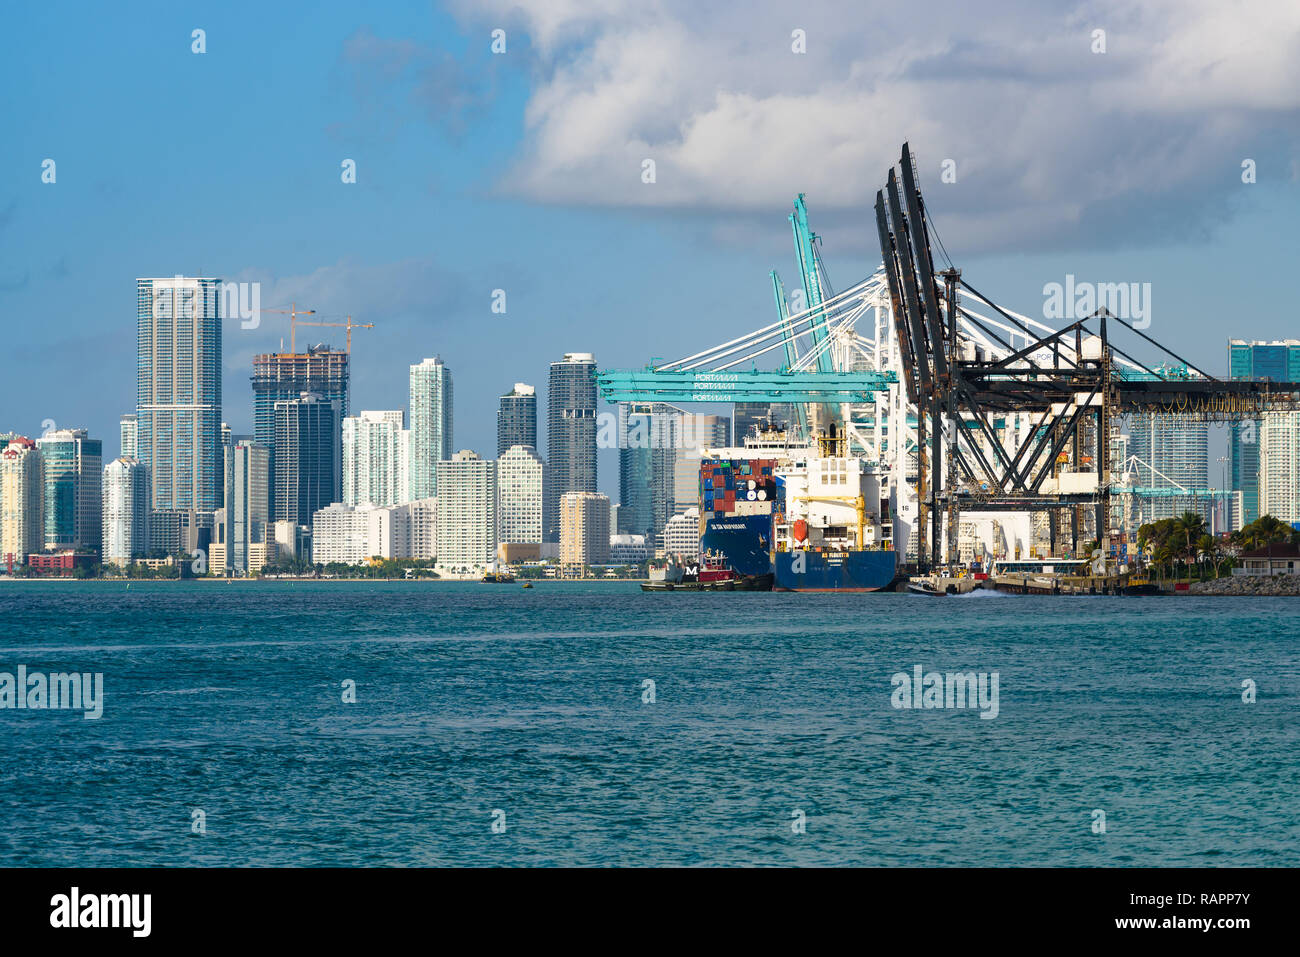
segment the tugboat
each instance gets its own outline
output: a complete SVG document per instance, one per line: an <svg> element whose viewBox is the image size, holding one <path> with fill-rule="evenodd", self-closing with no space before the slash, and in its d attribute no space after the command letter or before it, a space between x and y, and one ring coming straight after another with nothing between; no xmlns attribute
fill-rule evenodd
<svg viewBox="0 0 1300 957"><path fill-rule="evenodd" d="M724 556L716 553L706 553L699 562L676 567L681 574L641 583L642 591L769 591L773 588L773 573L745 575L734 570Z"/></svg>

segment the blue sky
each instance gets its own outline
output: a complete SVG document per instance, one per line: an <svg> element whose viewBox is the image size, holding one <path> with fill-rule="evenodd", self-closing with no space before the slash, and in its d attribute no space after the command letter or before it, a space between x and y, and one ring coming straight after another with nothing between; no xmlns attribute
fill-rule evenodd
<svg viewBox="0 0 1300 957"><path fill-rule="evenodd" d="M1138 14L1117 3L1005 4L977 21L958 3L940 3L914 23L889 7L754 3L733 10L682 3L483 3L312 6L307 14L264 3L45 4L6 8L0 38L0 300L7 346L0 428L39 434L43 420L88 428L116 452L118 416L134 409L134 278L182 273L261 282L263 307L298 304L377 325L354 336L353 408L405 408L407 365L439 353L456 376L456 445L489 454L495 446L495 398L518 380L544 387L548 362L568 351L593 351L602 367L639 367L652 356L681 356L772 321L768 269L795 274L786 216L794 191L804 191L836 286L867 276L878 262L869 203L904 138L911 141L934 220L952 257L975 286L1029 315L1041 314L1044 283L1065 278L1153 283L1152 333L1215 373L1226 369L1226 338L1300 336L1289 280L1295 269L1300 201L1300 20L1293 4L1260 2L1229 16L1210 3L1153 2ZM288 338L287 319L267 314L258 330L225 324L224 417L236 431L251 431L250 357ZM616 463L602 458L601 488L617 489ZM640 182L640 159L657 159L658 183ZM954 157L959 181L939 183L939 162ZM1241 159L1256 160L1258 183L1241 183ZM1107 53L1088 49L1097 26L1107 29ZM491 30L506 30L507 53L491 53ZM357 183L341 183L340 162L356 160ZM490 312L495 288L507 290L506 315ZM43 159L57 161L57 183L41 183ZM302 339L343 341L330 330L302 330ZM205 30L207 53L191 53L193 29ZM792 52L792 30L804 30L808 53Z"/></svg>

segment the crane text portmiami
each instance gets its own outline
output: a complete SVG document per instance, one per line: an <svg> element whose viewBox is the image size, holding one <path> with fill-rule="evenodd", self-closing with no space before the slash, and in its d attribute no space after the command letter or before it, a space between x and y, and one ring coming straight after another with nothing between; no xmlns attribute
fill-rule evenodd
<svg viewBox="0 0 1300 957"><path fill-rule="evenodd" d="M41 710L82 710L84 719L98 719L103 715L103 673L51 672L29 671L26 665L18 665L15 672L0 671L0 709Z"/></svg>

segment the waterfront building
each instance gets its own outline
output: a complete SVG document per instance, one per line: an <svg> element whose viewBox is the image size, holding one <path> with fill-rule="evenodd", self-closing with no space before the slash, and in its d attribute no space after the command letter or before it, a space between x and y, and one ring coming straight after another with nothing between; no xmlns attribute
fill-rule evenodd
<svg viewBox="0 0 1300 957"><path fill-rule="evenodd" d="M48 432L35 442L41 453L44 481L44 545L47 550L73 550L79 552L100 552L102 537L102 441L89 438L86 429L67 429Z"/></svg>
<svg viewBox="0 0 1300 957"><path fill-rule="evenodd" d="M226 564L230 571L240 575L255 573L264 563L270 523L269 498L270 451L252 439L241 439L230 449L230 467L231 481L224 510L224 541L226 545ZM262 554L258 557L259 546Z"/></svg>
<svg viewBox="0 0 1300 957"><path fill-rule="evenodd" d="M223 481L220 436L222 397L222 334L219 302L220 280L177 276L170 278L138 278L136 456L148 470L153 509L211 513L220 507ZM95 485L98 490L100 481L97 467Z"/></svg>
<svg viewBox="0 0 1300 957"><path fill-rule="evenodd" d="M640 535L611 534L610 538L609 555L609 561L614 564L637 564L649 557L649 553L645 537Z"/></svg>
<svg viewBox="0 0 1300 957"><path fill-rule="evenodd" d="M580 574L585 566L608 563L610 549L609 498L603 494L591 492L566 492L560 499L560 564L566 574Z"/></svg>
<svg viewBox="0 0 1300 957"><path fill-rule="evenodd" d="M410 513L410 553L409 557L428 561L437 558L437 497L431 497L406 503Z"/></svg>
<svg viewBox="0 0 1300 957"><path fill-rule="evenodd" d="M344 418L342 428L342 500L344 504L394 505L408 501L409 451L409 432L403 428L405 415L402 410L362 411L356 416Z"/></svg>
<svg viewBox="0 0 1300 957"><path fill-rule="evenodd" d="M438 462L436 523L437 563L440 568L472 570L486 566L494 560L497 542L497 462L482 459L472 450L457 451L450 460Z"/></svg>
<svg viewBox="0 0 1300 957"><path fill-rule="evenodd" d="M1213 499L1204 493L1208 480L1208 425L1203 422L1190 421L1179 416L1160 413L1141 413L1128 416L1128 454L1138 459L1134 466L1138 486L1159 489L1186 489L1188 494L1138 498L1139 524L1177 517L1188 511L1201 513L1208 522L1214 506Z"/></svg>
<svg viewBox="0 0 1300 957"><path fill-rule="evenodd" d="M340 418L349 416L350 355L319 344L307 347L304 353L268 353L254 356L251 382L254 395L254 437L259 444L268 449L270 460L269 481L270 493L269 504L272 514L276 514L276 430L275 407L277 402L297 400L304 392L318 395L325 402L337 401Z"/></svg>
<svg viewBox="0 0 1300 957"><path fill-rule="evenodd" d="M595 492L597 488L597 406L596 361L591 353L567 353L561 360L550 364L548 395L548 423L547 474L544 492L544 542L558 542L560 534L560 497L569 492Z"/></svg>
<svg viewBox="0 0 1300 957"><path fill-rule="evenodd" d="M497 462L498 506L498 542L517 544L541 543L544 495L544 480L545 466L533 447L514 445L500 455Z"/></svg>
<svg viewBox="0 0 1300 957"><path fill-rule="evenodd" d="M362 564L373 559L411 558L412 533L411 522L413 510L411 505L377 506L372 504L350 505L335 503L313 514L313 558L316 563Z"/></svg>
<svg viewBox="0 0 1300 957"><path fill-rule="evenodd" d="M28 437L9 434L0 437L0 569L12 574L14 568L25 564L32 553L40 552L44 546L44 485L42 455L35 442Z"/></svg>
<svg viewBox="0 0 1300 957"><path fill-rule="evenodd" d="M497 452L498 458L513 446L537 447L537 401L535 387L524 383L515 383L511 392L500 397L497 415Z"/></svg>
<svg viewBox="0 0 1300 957"><path fill-rule="evenodd" d="M297 399L276 401L275 414L274 520L307 524L315 512L341 500L341 475L342 471L340 403L315 394L305 393Z"/></svg>
<svg viewBox="0 0 1300 957"><path fill-rule="evenodd" d="M436 355L410 367L409 389L410 415L410 457L409 496L413 499L427 498L437 494L438 463L447 459L453 446L454 392L451 371Z"/></svg>
<svg viewBox="0 0 1300 957"><path fill-rule="evenodd" d="M125 566L134 559L146 557L149 550L149 521L150 515L148 471L138 459L123 455L104 467L102 482L102 562Z"/></svg>
<svg viewBox="0 0 1300 957"><path fill-rule="evenodd" d="M698 508L692 508L683 513L673 516L664 528L662 551L665 556L672 557L682 562L697 561L700 555L700 514Z"/></svg>
<svg viewBox="0 0 1300 957"><path fill-rule="evenodd" d="M1237 530L1271 511L1261 500L1262 485L1269 484L1274 506L1284 500L1289 483L1297 478L1290 451L1296 440L1286 435L1286 430L1295 426L1294 413L1270 412L1260 418L1235 421L1229 425L1229 452L1230 488L1234 493L1232 501L1240 503L1232 509L1230 528ZM1292 339L1270 341L1229 339L1229 377L1235 379L1268 379L1274 381L1300 381L1300 340ZM1260 440L1267 421L1271 423L1268 430L1274 454L1268 458ZM1300 484L1290 490L1291 497L1300 497Z"/></svg>

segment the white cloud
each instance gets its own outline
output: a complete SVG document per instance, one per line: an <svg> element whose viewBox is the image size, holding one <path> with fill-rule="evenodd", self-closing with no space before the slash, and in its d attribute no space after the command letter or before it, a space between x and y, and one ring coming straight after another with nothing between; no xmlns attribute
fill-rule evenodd
<svg viewBox="0 0 1300 957"><path fill-rule="evenodd" d="M466 21L526 30L534 42L536 81L526 112L526 147L501 189L543 202L698 209L727 218L782 209L802 190L818 218L866 211L905 138L917 155L922 180L949 242L967 250L1079 243L1173 231L1222 218L1239 189L1239 160L1250 155L1260 162L1261 179L1289 180L1300 120L1300 5L1293 1L1148 0L1138 7L1124 2L971 4L961 0L872 10L838 3L746 3L723 11L699 2L601 3L478 0L462 7ZM939 185L939 164L948 157L957 161L958 183ZM807 54L790 52L794 28L807 31ZM1091 53L1093 29L1106 29L1106 54ZM655 159L657 182L641 183L642 160ZM1153 203L1175 208L1152 217Z"/></svg>

